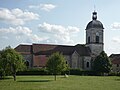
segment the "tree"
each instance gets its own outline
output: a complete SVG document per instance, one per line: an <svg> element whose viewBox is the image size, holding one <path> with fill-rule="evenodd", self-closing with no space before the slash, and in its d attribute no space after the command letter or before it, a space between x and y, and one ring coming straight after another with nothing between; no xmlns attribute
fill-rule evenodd
<svg viewBox="0 0 120 90"><path fill-rule="evenodd" d="M109 73L111 70L111 66L112 68L111 62L109 58L105 52L103 50L100 54L100 55L97 56L93 62L93 70L98 74L102 74L103 75L105 73Z"/></svg>
<svg viewBox="0 0 120 90"><path fill-rule="evenodd" d="M8 62L6 58L6 56L4 52L6 50L2 50L0 53L0 74L1 78L6 78L4 77L10 73L10 70Z"/></svg>
<svg viewBox="0 0 120 90"><path fill-rule="evenodd" d="M14 81L16 81L16 72L24 69L25 67L24 61L21 55L15 51L15 50L10 48L6 48L6 49L2 51L1 56L0 64L1 66L1 70L4 76L7 74L12 74L13 78L14 76Z"/></svg>
<svg viewBox="0 0 120 90"><path fill-rule="evenodd" d="M68 68L68 66L65 61L66 61L63 55L57 52L58 53L55 53L50 56L49 55L48 61L46 66L47 70L55 76L55 81L56 79L56 75L61 73L62 72L67 70Z"/></svg>

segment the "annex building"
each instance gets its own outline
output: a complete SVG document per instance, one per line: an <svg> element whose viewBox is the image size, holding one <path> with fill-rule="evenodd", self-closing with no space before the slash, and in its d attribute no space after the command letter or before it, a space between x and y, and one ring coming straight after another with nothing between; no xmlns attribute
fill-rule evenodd
<svg viewBox="0 0 120 90"><path fill-rule="evenodd" d="M104 28L102 23L98 20L97 19L97 12L94 11L92 16L92 20L88 23L85 30L86 30L86 44L78 44L74 46L64 45L59 45L43 44L37 44L27 45L23 45L21 44L16 47L15 50L22 54L27 63L28 67L45 67L47 60L48 57L53 53L58 52L62 53L65 57L66 58L66 62L70 67L76 69L74 68L79 68L85 70L91 70L92 60L103 51L104 47L104 43L103 41L104 35L103 37L104 32L103 30Z"/></svg>

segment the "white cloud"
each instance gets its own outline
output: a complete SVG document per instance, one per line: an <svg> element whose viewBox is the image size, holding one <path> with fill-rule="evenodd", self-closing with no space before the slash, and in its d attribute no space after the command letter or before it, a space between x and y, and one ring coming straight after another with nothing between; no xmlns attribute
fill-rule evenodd
<svg viewBox="0 0 120 90"><path fill-rule="evenodd" d="M55 8L56 6L52 4L41 4L40 6L42 10L49 11Z"/></svg>
<svg viewBox="0 0 120 90"><path fill-rule="evenodd" d="M120 23L118 22L114 22L111 26L111 28L115 30L120 29Z"/></svg>
<svg viewBox="0 0 120 90"><path fill-rule="evenodd" d="M30 5L29 8L38 9L45 10L46 11L50 11L56 7L55 5L51 4L42 4L38 5Z"/></svg>
<svg viewBox="0 0 120 90"><path fill-rule="evenodd" d="M27 35L27 36L31 34L32 32L32 30L28 29L30 28L24 27L19 26L15 28L11 27L7 28L0 28L0 34L10 34L21 35L19 36L23 35Z"/></svg>
<svg viewBox="0 0 120 90"><path fill-rule="evenodd" d="M26 40L30 42L39 42L43 40L46 40L48 38L46 37L42 37L42 38L35 34L33 34L32 30L31 30L27 27L23 27L19 26L15 28L11 27L7 28L0 28L0 33L1 35L0 36L3 37L4 36L5 37L9 35L15 36L14 37L18 40L19 40L23 37L26 37ZM9 36L9 38L10 38L10 37ZM11 37L11 39L12 39L12 38Z"/></svg>
<svg viewBox="0 0 120 90"><path fill-rule="evenodd" d="M63 27L65 26L59 25L51 24L44 22L43 24L39 24L39 27L41 31L51 33L55 33L64 34L71 33L75 33L79 32L79 28L71 26Z"/></svg>
<svg viewBox="0 0 120 90"><path fill-rule="evenodd" d="M49 38L47 37L39 37L38 35L34 34L30 34L28 37L27 41L31 43L34 43L46 40Z"/></svg>
<svg viewBox="0 0 120 90"><path fill-rule="evenodd" d="M47 34L52 34L53 39L52 37L53 40L54 38L55 42L68 43L73 43L73 39L72 41L71 36L75 33L76 33L80 31L79 28L71 26L69 26L65 27L61 25L57 25L53 24L54 25L50 24L49 24L45 22L43 24L39 24L39 30L42 32L49 33Z"/></svg>
<svg viewBox="0 0 120 90"><path fill-rule="evenodd" d="M10 9L4 8L0 8L0 21L7 23L9 23L13 25L21 25L25 24L26 21L36 20L39 19L39 15L35 13L27 11L22 11L21 9L17 8L9 10Z"/></svg>

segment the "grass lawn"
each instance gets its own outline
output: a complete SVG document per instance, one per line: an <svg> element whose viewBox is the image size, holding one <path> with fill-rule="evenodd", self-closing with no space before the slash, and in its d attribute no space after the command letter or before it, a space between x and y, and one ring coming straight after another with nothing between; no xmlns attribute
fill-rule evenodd
<svg viewBox="0 0 120 90"><path fill-rule="evenodd" d="M57 77L57 81L54 81L54 77L52 76L17 76L17 81L13 81L13 78L12 77L8 78L10 79L0 80L0 90L120 90L120 77L114 76L70 76L67 78L62 77L64 76L59 76Z"/></svg>

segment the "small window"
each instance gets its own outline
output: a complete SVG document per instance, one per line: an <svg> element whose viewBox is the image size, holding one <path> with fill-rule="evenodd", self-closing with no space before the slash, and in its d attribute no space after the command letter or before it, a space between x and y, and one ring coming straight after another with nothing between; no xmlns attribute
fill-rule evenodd
<svg viewBox="0 0 120 90"><path fill-rule="evenodd" d="M90 43L90 35L88 38L88 43Z"/></svg>
<svg viewBox="0 0 120 90"><path fill-rule="evenodd" d="M119 64L117 64L117 67L119 67Z"/></svg>
<svg viewBox="0 0 120 90"><path fill-rule="evenodd" d="M96 43L99 43L99 36L96 36Z"/></svg>
<svg viewBox="0 0 120 90"><path fill-rule="evenodd" d="M87 62L86 67L89 68L89 62Z"/></svg>

